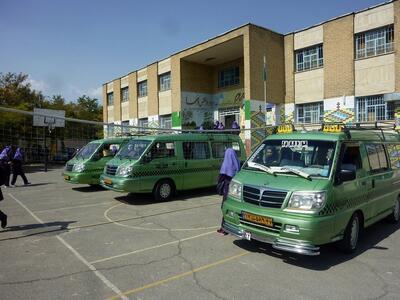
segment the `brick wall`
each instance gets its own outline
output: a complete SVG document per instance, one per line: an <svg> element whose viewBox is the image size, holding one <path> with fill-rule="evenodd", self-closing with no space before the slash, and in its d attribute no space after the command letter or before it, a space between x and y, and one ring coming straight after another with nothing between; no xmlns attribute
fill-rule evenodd
<svg viewBox="0 0 400 300"><path fill-rule="evenodd" d="M295 65L294 58L294 36L295 35L291 34L284 37L284 45L285 67L285 103L293 103L295 99L295 91L294 86L295 88L294 77L294 63Z"/></svg>
<svg viewBox="0 0 400 300"><path fill-rule="evenodd" d="M114 121L120 121L121 119L121 90L120 86L121 80L119 79L117 79L113 81L113 85L114 101Z"/></svg>

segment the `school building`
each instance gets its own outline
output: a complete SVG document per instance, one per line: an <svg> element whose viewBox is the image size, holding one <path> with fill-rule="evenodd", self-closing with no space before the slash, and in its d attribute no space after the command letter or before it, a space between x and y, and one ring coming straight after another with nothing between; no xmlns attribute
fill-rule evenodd
<svg viewBox="0 0 400 300"><path fill-rule="evenodd" d="M203 125L206 129L216 120L221 120L228 129L235 120L244 128L257 128L265 125L291 121L297 123L320 123L324 121L332 121L350 123L360 121L393 120L399 117L400 104L400 0L393 0L361 11L350 13L285 35L253 24L247 24L171 55L167 58L152 63L145 67L103 84L103 114L104 122L137 126L191 129ZM264 137L263 131L245 131L244 136L248 149Z"/></svg>

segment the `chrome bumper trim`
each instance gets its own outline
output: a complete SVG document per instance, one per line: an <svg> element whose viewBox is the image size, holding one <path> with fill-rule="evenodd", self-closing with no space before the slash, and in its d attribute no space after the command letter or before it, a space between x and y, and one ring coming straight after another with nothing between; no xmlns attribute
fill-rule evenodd
<svg viewBox="0 0 400 300"><path fill-rule="evenodd" d="M320 254L319 247L312 245L285 239L277 238L271 238L251 233L251 239L266 243L272 244L272 248L276 249L294 253L311 256L315 256ZM245 239L245 231L235 226L224 221L222 227L225 231L241 239Z"/></svg>

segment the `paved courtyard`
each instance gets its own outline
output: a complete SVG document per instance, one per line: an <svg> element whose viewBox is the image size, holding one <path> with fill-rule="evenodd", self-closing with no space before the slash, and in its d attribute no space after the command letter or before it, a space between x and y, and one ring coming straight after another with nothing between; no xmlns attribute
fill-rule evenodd
<svg viewBox="0 0 400 300"><path fill-rule="evenodd" d="M53 168L48 173L38 172L27 174L33 185L6 189L2 188L6 199L0 203L0 208L9 215L9 227L0 231L0 299L7 299L278 299L347 299L352 297L358 299L400 299L400 226L394 226L383 221L366 230L357 253L349 256L338 253L334 246L324 246L319 257L305 257L279 252L264 244L239 241L231 236L220 236L216 232L221 220L220 207L221 198L214 193L214 189L198 190L182 193L170 202L155 203L149 195L127 195L104 190L100 188L64 183L61 176L61 168Z"/></svg>

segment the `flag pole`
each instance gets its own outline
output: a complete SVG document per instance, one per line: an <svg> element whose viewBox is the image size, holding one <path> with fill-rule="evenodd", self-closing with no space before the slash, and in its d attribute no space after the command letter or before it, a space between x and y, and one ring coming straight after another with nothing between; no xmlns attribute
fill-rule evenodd
<svg viewBox="0 0 400 300"><path fill-rule="evenodd" d="M266 58L266 56L264 53L263 60L263 75L264 93L264 102L265 120L265 124L267 121L266 109L267 99L267 80L266 82L267 76Z"/></svg>

